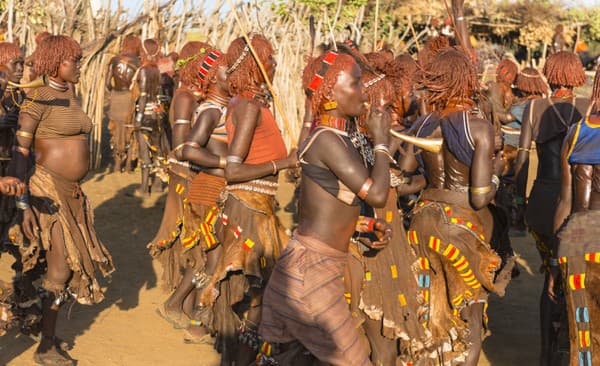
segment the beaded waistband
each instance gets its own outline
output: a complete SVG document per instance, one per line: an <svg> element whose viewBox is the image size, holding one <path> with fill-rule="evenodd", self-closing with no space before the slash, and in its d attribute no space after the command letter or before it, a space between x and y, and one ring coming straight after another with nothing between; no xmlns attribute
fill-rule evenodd
<svg viewBox="0 0 600 366"><path fill-rule="evenodd" d="M279 183L271 181L260 179L250 181L246 182L237 184L231 184L226 186L227 191L237 190L241 190L270 195L275 196L279 187Z"/></svg>

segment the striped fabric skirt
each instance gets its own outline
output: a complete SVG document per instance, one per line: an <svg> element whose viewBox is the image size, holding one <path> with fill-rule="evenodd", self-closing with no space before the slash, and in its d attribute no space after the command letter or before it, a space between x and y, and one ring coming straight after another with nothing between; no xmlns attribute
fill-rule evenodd
<svg viewBox="0 0 600 366"><path fill-rule="evenodd" d="M359 319L352 316L345 299L343 277L350 254L338 251L316 239L296 233L282 254L276 265L264 295L262 317L259 332L263 339L273 345L272 357L276 360L284 354L277 355L277 351L288 343L298 341L320 360L336 365L371 365L369 358L370 350L368 342L360 326Z"/></svg>

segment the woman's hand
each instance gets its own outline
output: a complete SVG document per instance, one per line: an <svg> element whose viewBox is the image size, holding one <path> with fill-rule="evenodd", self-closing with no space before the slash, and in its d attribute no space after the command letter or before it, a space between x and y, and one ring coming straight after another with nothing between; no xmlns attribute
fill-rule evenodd
<svg viewBox="0 0 600 366"><path fill-rule="evenodd" d="M39 226L37 220L33 211L30 207L22 211L21 229L25 235L29 240L33 240L34 238L38 238Z"/></svg>
<svg viewBox="0 0 600 366"><path fill-rule="evenodd" d="M503 170L504 172L505 164L506 162L504 158L504 154L502 150L499 150L495 155L493 160L494 168L494 174L498 176L498 177L502 176Z"/></svg>
<svg viewBox="0 0 600 366"><path fill-rule="evenodd" d="M26 185L17 178L13 177L5 177L0 177L0 193L7 195L16 196L20 196L26 192Z"/></svg>
<svg viewBox="0 0 600 366"><path fill-rule="evenodd" d="M362 236L358 239L361 243L370 248L376 250L381 250L385 248L389 243L391 239L393 234L391 226L385 221L381 219L376 219L373 233L375 234L376 240L371 240L371 238Z"/></svg>
<svg viewBox="0 0 600 366"><path fill-rule="evenodd" d="M280 167L282 167L277 170L282 170L287 169L296 168L299 166L299 162L298 158L297 149L292 149L286 158L283 159L279 161Z"/></svg>

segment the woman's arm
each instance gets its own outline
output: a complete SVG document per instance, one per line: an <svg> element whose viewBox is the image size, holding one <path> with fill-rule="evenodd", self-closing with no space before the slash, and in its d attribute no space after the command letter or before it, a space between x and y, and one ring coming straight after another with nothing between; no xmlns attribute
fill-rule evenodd
<svg viewBox="0 0 600 366"><path fill-rule="evenodd" d="M171 124L172 128L172 146L176 147L185 142L190 132L191 121L196 103L196 101L194 97L188 93L176 91L171 107L173 111ZM178 160L182 160L181 149L177 149L174 154Z"/></svg>
<svg viewBox="0 0 600 366"><path fill-rule="evenodd" d="M217 168L225 168L225 157L214 154L207 149L206 146L214 129L218 124L221 118L221 111L215 108L211 108L204 111L200 114L181 151L182 159L204 167Z"/></svg>
<svg viewBox="0 0 600 366"><path fill-rule="evenodd" d="M33 117L27 113L19 113L18 129L16 133L16 142L13 149L13 156L10 163L9 168L10 175L17 177L21 182L27 182L27 175L30 169L30 153L34 140L36 131L40 120ZM39 229L34 214L28 204L28 198L26 192L23 196L18 199L24 204L19 208L23 213L21 227L26 237L31 240L38 235L37 233Z"/></svg>
<svg viewBox="0 0 600 366"><path fill-rule="evenodd" d="M471 130L473 134L473 139L475 143L475 149L472 163L470 171L470 197L471 205L477 210L481 209L487 206L493 199L500 183L498 177L502 173L504 166L504 162L501 151L494 155L494 151L495 145L494 140L494 127L489 121L476 119L471 119ZM494 175L496 177L497 181L492 181Z"/></svg>
<svg viewBox="0 0 600 366"><path fill-rule="evenodd" d="M274 175L281 170L290 168L296 165L295 151L292 151L288 157L283 159L256 165L243 163L247 156L253 139L255 130L261 118L261 110L257 103L246 100L240 100L231 112L233 121L235 125L235 134L230 144L225 172L225 177L228 182L243 182L251 180Z"/></svg>

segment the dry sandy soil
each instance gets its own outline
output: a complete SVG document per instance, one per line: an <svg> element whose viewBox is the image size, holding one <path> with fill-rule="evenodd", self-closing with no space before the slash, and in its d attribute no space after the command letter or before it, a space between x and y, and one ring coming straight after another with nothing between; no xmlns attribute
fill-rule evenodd
<svg viewBox="0 0 600 366"><path fill-rule="evenodd" d="M187 345L183 343L181 331L177 331L156 315L155 308L167 297L160 285L161 270L148 254L146 247L147 242L152 239L160 222L164 203L164 195L155 195L147 199L142 199L125 196L138 184L138 174L110 174L100 172L91 175L83 186L95 207L97 232L112 253L117 269L108 285L107 298L100 304L92 307L77 305L73 307L70 321L66 317L66 311L62 310L58 332L59 336L74 345L70 355L78 360L80 366L97 365L132 365L212 366L219 364L219 355L209 346ZM537 301L541 288L542 277L536 272L539 263L532 238L526 237L513 239L514 248L521 256L521 275L510 284L505 299L492 298L489 311L492 335L486 339L480 365L534 365L537 360L539 332L537 313ZM32 357L36 343L29 338L11 332L0 338L0 365L20 366L33 364ZM3 256L0 260L0 278L10 279L10 256ZM289 186L283 186L280 201L283 205L289 201L291 190ZM290 224L290 216L280 211L285 224Z"/></svg>

